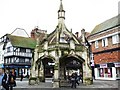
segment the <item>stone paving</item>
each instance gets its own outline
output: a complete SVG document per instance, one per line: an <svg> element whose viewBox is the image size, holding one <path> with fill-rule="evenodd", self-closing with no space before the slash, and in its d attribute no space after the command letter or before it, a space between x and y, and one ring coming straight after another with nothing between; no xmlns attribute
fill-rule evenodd
<svg viewBox="0 0 120 90"><path fill-rule="evenodd" d="M87 86L82 84L81 82L80 85L77 85L77 89L83 90L90 89L88 90L93 90L93 88L98 88L95 90L100 90L100 88L105 88L109 90L112 89L110 90L115 90L113 89L117 90L119 90L115 88L118 88L119 84L118 86L118 80L114 81L110 81L100 80L94 80L93 84L91 85L87 85ZM35 88L33 89L37 88L35 89L45 88L45 90L48 88L48 89L52 88L52 83L50 82L42 83L42 82L38 85L39 84L33 85L28 85L28 80L26 79L25 79L22 81L17 80L17 82L16 80L17 86L13 88L16 89L21 88L22 90L25 89L31 88L31 89ZM70 86L65 86L67 87L61 87L62 89L60 90L66 89L64 90L71 89Z"/></svg>

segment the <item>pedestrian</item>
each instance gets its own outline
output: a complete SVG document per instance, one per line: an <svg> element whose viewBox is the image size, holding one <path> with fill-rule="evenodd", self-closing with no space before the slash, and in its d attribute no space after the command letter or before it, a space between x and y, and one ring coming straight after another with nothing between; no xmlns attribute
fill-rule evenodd
<svg viewBox="0 0 120 90"><path fill-rule="evenodd" d="M79 75L81 81L82 81L83 84L82 75L82 74Z"/></svg>
<svg viewBox="0 0 120 90"><path fill-rule="evenodd" d="M7 74L5 73L3 68L0 68L0 82L1 90L9 90L9 88L7 80Z"/></svg>
<svg viewBox="0 0 120 90"><path fill-rule="evenodd" d="M8 72L4 72L4 75L2 81L2 86L6 89L4 90L9 90L8 80L9 76L8 77Z"/></svg>
<svg viewBox="0 0 120 90"><path fill-rule="evenodd" d="M79 85L79 77L77 73L75 73L75 79L77 84Z"/></svg>
<svg viewBox="0 0 120 90"><path fill-rule="evenodd" d="M76 77L74 72L71 76L71 84L72 82L71 87L72 88L76 88Z"/></svg>
<svg viewBox="0 0 120 90"><path fill-rule="evenodd" d="M13 71L14 70L10 71L9 76L8 82L10 89L11 90L13 90L13 87L17 86L16 85L16 80L15 82L16 78L15 75Z"/></svg>
<svg viewBox="0 0 120 90"><path fill-rule="evenodd" d="M20 81L24 80L23 79L23 70L21 68L21 77Z"/></svg>

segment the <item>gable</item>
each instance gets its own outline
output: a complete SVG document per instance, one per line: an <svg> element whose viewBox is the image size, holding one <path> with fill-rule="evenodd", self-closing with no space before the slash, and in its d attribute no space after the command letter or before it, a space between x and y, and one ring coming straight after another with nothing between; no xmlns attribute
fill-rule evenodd
<svg viewBox="0 0 120 90"><path fill-rule="evenodd" d="M75 44L80 44L80 42L74 34L71 33L73 32L71 32L65 27L66 28L61 28L57 27L52 33L48 35L48 40L49 44L56 43L57 42L57 38L58 38L58 42L61 43L69 43L70 39L72 38Z"/></svg>
<svg viewBox="0 0 120 90"><path fill-rule="evenodd" d="M29 37L29 36L25 30L21 28L16 28L11 34L11 35L24 37Z"/></svg>

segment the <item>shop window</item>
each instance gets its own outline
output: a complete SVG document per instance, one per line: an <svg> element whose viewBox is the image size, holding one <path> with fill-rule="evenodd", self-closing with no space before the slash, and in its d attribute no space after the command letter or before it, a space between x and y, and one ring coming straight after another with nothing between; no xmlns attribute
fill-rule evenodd
<svg viewBox="0 0 120 90"><path fill-rule="evenodd" d="M112 68L106 68L104 69L105 73L105 77L112 77Z"/></svg>
<svg viewBox="0 0 120 90"><path fill-rule="evenodd" d="M117 67L116 70L116 77L119 77L120 79L120 67Z"/></svg>
<svg viewBox="0 0 120 90"><path fill-rule="evenodd" d="M112 77L112 68L108 68L108 77Z"/></svg>
<svg viewBox="0 0 120 90"><path fill-rule="evenodd" d="M99 71L99 77L104 77L104 75L103 68L100 68Z"/></svg>

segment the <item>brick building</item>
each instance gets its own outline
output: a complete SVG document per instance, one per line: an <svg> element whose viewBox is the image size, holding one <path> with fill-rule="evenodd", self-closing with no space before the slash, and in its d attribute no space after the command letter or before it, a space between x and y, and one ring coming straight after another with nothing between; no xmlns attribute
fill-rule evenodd
<svg viewBox="0 0 120 90"><path fill-rule="evenodd" d="M120 16L120 15L116 16L96 26L91 33L91 35L89 37L89 42L91 43L91 47L93 55L94 62L95 64L94 68L95 74L95 79L113 80L120 79L120 24L119 20Z"/></svg>

